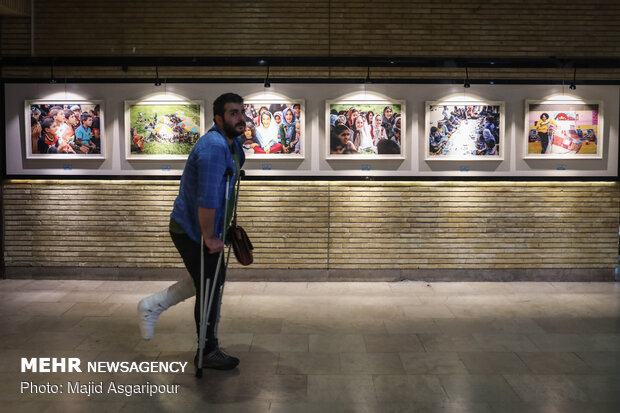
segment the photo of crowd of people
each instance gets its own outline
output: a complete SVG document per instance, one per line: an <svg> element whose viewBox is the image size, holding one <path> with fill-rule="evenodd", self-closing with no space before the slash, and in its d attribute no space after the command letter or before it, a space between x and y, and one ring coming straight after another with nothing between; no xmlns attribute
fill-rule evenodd
<svg viewBox="0 0 620 413"><path fill-rule="evenodd" d="M402 140L404 122L403 111L404 105L400 103L374 103L364 102L342 103L328 103L329 115L328 121L329 127L329 155L396 155L401 154Z"/></svg>
<svg viewBox="0 0 620 413"><path fill-rule="evenodd" d="M560 103L546 104L527 102L527 154L539 156L567 156L596 155L599 150L599 120L599 104L580 104L570 103L564 104Z"/></svg>
<svg viewBox="0 0 620 413"><path fill-rule="evenodd" d="M102 135L101 108L99 104L92 102L87 103L81 102L48 102L42 103L34 101L25 103L29 114L29 124L27 128L30 132L27 157L57 157L61 155L77 156L82 155L101 157L102 153L101 149Z"/></svg>
<svg viewBox="0 0 620 413"><path fill-rule="evenodd" d="M426 131L428 152L427 159L451 158L456 159L472 159L486 157L500 157L500 148L502 137L501 118L502 112L500 104L483 105L479 104L441 104L427 103Z"/></svg>
<svg viewBox="0 0 620 413"><path fill-rule="evenodd" d="M276 154L283 155L303 155L304 145L303 136L304 132L302 121L303 116L302 103L298 102L266 101L256 102L248 101L244 106L246 125L245 130L242 136L244 150L247 158L256 155Z"/></svg>
<svg viewBox="0 0 620 413"><path fill-rule="evenodd" d="M130 157L134 156L146 158L150 156L187 156L196 142L201 137L201 105L197 103L181 103L175 104L167 103L163 104L155 103L128 103L129 118L128 145Z"/></svg>

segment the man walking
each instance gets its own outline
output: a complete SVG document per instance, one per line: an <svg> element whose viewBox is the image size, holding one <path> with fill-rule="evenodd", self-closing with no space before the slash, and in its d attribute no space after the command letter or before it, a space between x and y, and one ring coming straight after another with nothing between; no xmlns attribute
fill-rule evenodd
<svg viewBox="0 0 620 413"><path fill-rule="evenodd" d="M240 136L245 130L245 120L243 112L243 99L238 95L226 92L213 102L214 124L210 130L197 141L189 155L182 175L179 193L174 203L174 207L170 217L170 233L173 241L183 260L185 265L193 280L194 287L197 294L194 312L197 334L199 334L200 310L200 282L201 252L204 256L205 277L213 285L219 255L224 249L224 243L220 237L227 230L235 203L233 187L245 159ZM165 290L144 299L137 306L143 338L152 338L156 321L160 314L172 305L192 296L194 292L188 279L177 283ZM213 297L214 306L208 319L207 340L203 355L203 365L198 367L224 370L233 369L239 364L239 359L227 354L219 348L216 333L216 325L218 317L221 288L224 281L224 269L222 265ZM229 211L225 214L226 171L234 171L229 186ZM205 248L201 251L201 236L204 241ZM196 365L199 359L197 353L195 360ZM224 222L224 216L228 217L228 222Z"/></svg>

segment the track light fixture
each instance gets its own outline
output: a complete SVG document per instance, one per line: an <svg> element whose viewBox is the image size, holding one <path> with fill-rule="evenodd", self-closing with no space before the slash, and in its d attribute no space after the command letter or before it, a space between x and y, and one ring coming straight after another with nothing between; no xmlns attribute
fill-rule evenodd
<svg viewBox="0 0 620 413"><path fill-rule="evenodd" d="M269 71L270 67L268 66L267 65L267 70L265 79L264 83L264 87L266 88L270 88L271 87L271 83L269 81Z"/></svg>
<svg viewBox="0 0 620 413"><path fill-rule="evenodd" d="M159 77L158 66L156 66L156 77L154 85L157 86L161 86L162 84L162 83Z"/></svg>
<svg viewBox="0 0 620 413"><path fill-rule="evenodd" d="M465 67L466 71L466 78L463 86L465 87L463 88L470 88L471 86L469 78L468 69L469 68Z"/></svg>
<svg viewBox="0 0 620 413"><path fill-rule="evenodd" d="M57 82L54 75L54 63L52 60L50 67L50 76L49 83L52 84L56 84Z"/></svg>
<svg viewBox="0 0 620 413"><path fill-rule="evenodd" d="M572 90L576 90L576 68L574 68L574 72L573 79L572 83L569 85L569 89Z"/></svg>

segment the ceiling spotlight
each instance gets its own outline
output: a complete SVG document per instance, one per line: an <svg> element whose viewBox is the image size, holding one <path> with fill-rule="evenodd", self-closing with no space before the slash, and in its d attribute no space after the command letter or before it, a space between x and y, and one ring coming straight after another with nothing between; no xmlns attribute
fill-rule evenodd
<svg viewBox="0 0 620 413"><path fill-rule="evenodd" d="M154 85L157 86L161 86L162 84L162 83L159 77L158 66L156 66L156 77Z"/></svg>
<svg viewBox="0 0 620 413"><path fill-rule="evenodd" d="M570 90L576 90L576 68L574 68L574 73L573 80L569 87Z"/></svg>
<svg viewBox="0 0 620 413"><path fill-rule="evenodd" d="M464 82L464 88L470 88L471 86L469 79L468 69L466 66L466 78Z"/></svg>
<svg viewBox="0 0 620 413"><path fill-rule="evenodd" d="M271 87L271 83L269 81L269 66L267 66L267 70L265 79L264 83L264 87L266 88L270 88Z"/></svg>

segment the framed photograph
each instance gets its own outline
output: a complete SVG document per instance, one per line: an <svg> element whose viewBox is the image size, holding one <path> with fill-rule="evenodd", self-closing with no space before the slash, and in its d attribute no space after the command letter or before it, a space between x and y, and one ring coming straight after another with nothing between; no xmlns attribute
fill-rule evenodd
<svg viewBox="0 0 620 413"><path fill-rule="evenodd" d="M504 131L504 110L505 106L504 102L492 101L440 101L426 102L425 131L425 160L458 160L462 161L495 160L503 160L506 145Z"/></svg>
<svg viewBox="0 0 620 413"><path fill-rule="evenodd" d="M25 147L27 159L75 159L79 158L92 159L105 159L105 141L103 101L77 100L26 100L25 105Z"/></svg>
<svg viewBox="0 0 620 413"><path fill-rule="evenodd" d="M578 102L572 101L560 101L546 102L527 100L525 106L525 136L523 136L525 158L597 159L602 159L603 137L603 101Z"/></svg>
<svg viewBox="0 0 620 413"><path fill-rule="evenodd" d="M187 158L193 146L202 135L204 122L203 101L173 101L169 100L161 101L125 101L125 137L126 159L131 160L183 160Z"/></svg>
<svg viewBox="0 0 620 413"><path fill-rule="evenodd" d="M243 148L247 159L255 158L266 159L285 159L298 158L303 159L305 155L305 130L304 126L305 114L305 102L301 100L278 99L262 100L248 99L244 103L246 126L243 136L244 140Z"/></svg>
<svg viewBox="0 0 620 413"><path fill-rule="evenodd" d="M406 114L405 102L401 100L327 100L326 105L326 159L404 159L407 137L405 129L406 125L405 112Z"/></svg>

